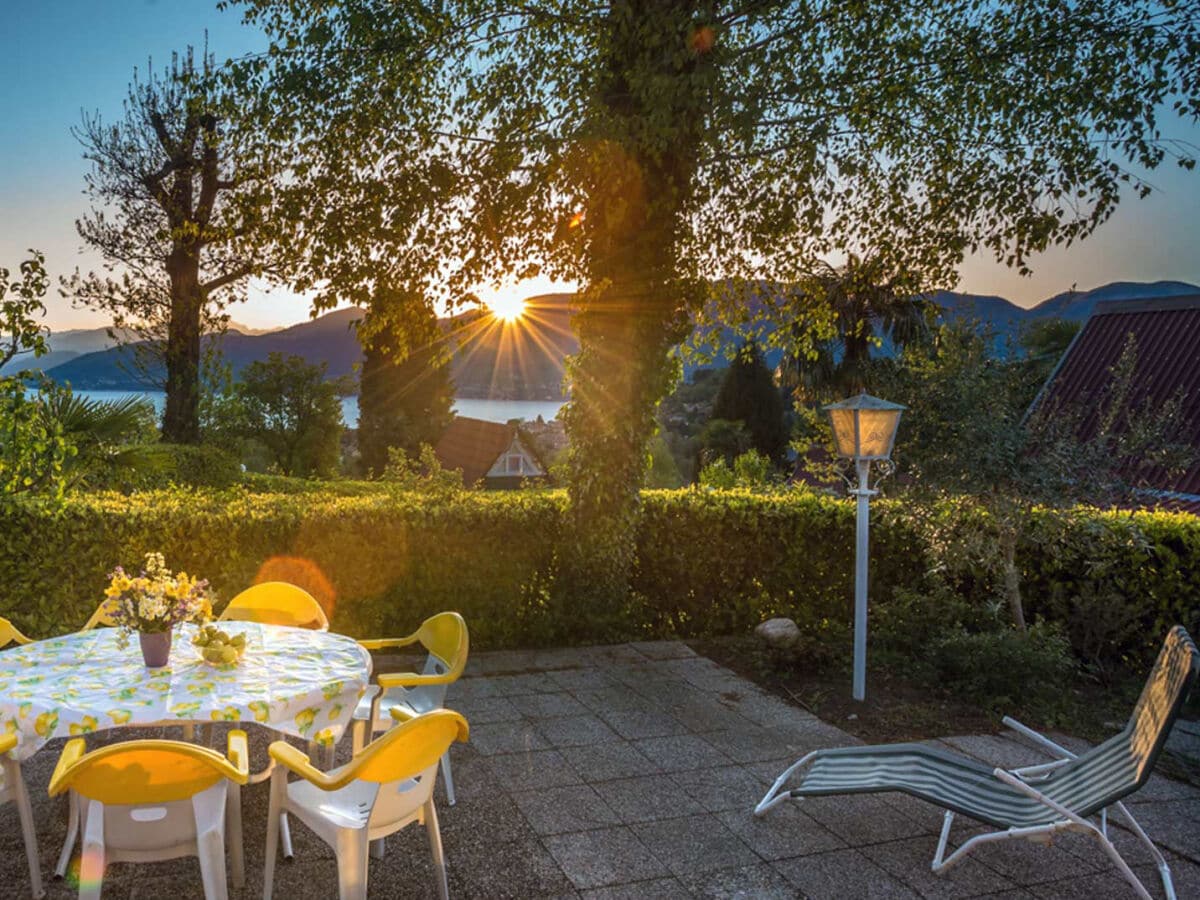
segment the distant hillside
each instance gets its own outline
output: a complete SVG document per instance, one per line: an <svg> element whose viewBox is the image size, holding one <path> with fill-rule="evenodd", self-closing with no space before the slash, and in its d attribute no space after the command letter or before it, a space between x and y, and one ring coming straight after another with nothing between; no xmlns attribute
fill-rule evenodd
<svg viewBox="0 0 1200 900"><path fill-rule="evenodd" d="M570 294L548 294L529 298L521 323L507 325L476 311L442 321L443 329L456 348L452 372L460 398L551 399L561 396L564 359L575 352L578 345L570 329ZM1060 294L1026 310L1001 297L942 292L931 296L948 318L976 322L996 335L998 350L1017 337L1023 327L1038 319L1057 316L1074 320L1083 320L1099 300L1154 298L1200 293L1200 288L1177 282L1115 283L1089 291ZM294 326L263 334L226 333L221 344L223 355L236 372L252 361L265 360L270 352L299 355L313 362L327 362L330 377L354 376L362 355L352 324L363 314L359 309L342 309ZM76 355L46 369L51 375L82 389L145 390L152 385L122 368L128 349L110 348ZM54 335L51 340L57 354L66 335ZM736 339L730 332L722 338L732 343ZM711 365L724 366L727 361L718 358ZM768 363L778 364L777 352Z"/></svg>

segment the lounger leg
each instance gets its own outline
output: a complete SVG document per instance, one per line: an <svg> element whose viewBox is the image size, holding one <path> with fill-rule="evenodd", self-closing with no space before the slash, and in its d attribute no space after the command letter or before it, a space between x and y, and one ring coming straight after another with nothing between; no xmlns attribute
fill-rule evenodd
<svg viewBox="0 0 1200 900"><path fill-rule="evenodd" d="M1115 846L1099 829L1095 828L1093 832L1100 844L1126 880L1142 900L1153 900L1152 896L1132 871Z"/></svg>
<svg viewBox="0 0 1200 900"><path fill-rule="evenodd" d="M455 789L451 767L450 754L448 749L441 758L441 768L444 780L447 797L448 805L454 806L456 802L455 795Z"/></svg>
<svg viewBox="0 0 1200 900"><path fill-rule="evenodd" d="M789 799L789 793L779 793L789 777L797 770L808 764L818 751L815 751L806 755L784 771L777 779L753 811L756 816L761 816L775 806Z"/></svg>
<svg viewBox="0 0 1200 900"><path fill-rule="evenodd" d="M944 821L934 859L931 865L931 869L936 873L943 869L943 865L944 853L946 848L951 830L954 817L954 813L950 811L946 811L944 815Z"/></svg>
<svg viewBox="0 0 1200 900"><path fill-rule="evenodd" d="M1165 859L1159 850L1122 802L1117 802L1115 805L1130 825L1133 832L1149 850L1154 859L1161 878L1166 896L1170 900L1177 900L1169 867Z"/></svg>
<svg viewBox="0 0 1200 900"><path fill-rule="evenodd" d="M80 813L78 796L72 789L68 794L68 821L67 832L61 852L55 870L55 877L60 879L65 876L75 844L78 838Z"/></svg>

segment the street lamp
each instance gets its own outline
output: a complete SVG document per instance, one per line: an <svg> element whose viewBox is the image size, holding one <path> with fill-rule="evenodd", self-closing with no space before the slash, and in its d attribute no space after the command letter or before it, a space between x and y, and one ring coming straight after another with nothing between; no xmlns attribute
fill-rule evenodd
<svg viewBox="0 0 1200 900"><path fill-rule="evenodd" d="M857 488L849 492L857 497L853 698L860 701L865 698L869 509L869 498L879 492L869 488L868 481L871 461L886 462L890 457L901 413L906 407L864 394L826 405L825 409L829 414L838 455L854 461L857 472Z"/></svg>

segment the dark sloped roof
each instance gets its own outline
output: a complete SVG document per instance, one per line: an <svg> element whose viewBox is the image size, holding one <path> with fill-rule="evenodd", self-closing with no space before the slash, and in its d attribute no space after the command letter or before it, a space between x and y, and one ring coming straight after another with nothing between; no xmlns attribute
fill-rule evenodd
<svg viewBox="0 0 1200 900"><path fill-rule="evenodd" d="M1154 300L1118 301L1099 303L1051 376L1040 402L1067 405L1093 402L1112 382L1111 370L1119 360L1129 334L1133 334L1138 352L1130 399L1133 405L1166 403L1182 392L1182 416L1186 427L1183 436L1200 454L1200 294ZM1200 496L1200 461L1179 477L1172 479L1165 474L1141 473L1155 489L1177 495ZM1081 440L1093 435L1098 425L1099 411L1093 408L1081 424Z"/></svg>
<svg viewBox="0 0 1200 900"><path fill-rule="evenodd" d="M515 431L514 426L461 416L456 416L443 433L434 449L443 468L450 470L462 469L465 484L469 486L484 478L498 457L505 452L511 443Z"/></svg>

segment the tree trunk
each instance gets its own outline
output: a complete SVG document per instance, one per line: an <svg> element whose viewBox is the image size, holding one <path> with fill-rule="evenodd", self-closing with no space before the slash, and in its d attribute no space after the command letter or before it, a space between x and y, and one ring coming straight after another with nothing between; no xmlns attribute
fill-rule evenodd
<svg viewBox="0 0 1200 900"><path fill-rule="evenodd" d="M165 351L166 383L166 402L163 419L162 439L168 443L195 444L200 442L199 412L201 347L201 316L203 301L200 285L198 253L176 250L169 259L168 264L172 295L172 310L169 322Z"/></svg>
<svg viewBox="0 0 1200 900"><path fill-rule="evenodd" d="M686 334L688 290L679 270L679 237L687 212L699 154L698 123L703 122L703 94L694 89L695 60L681 56L679 48L687 43L696 6L688 0L675 0L666 10L653 0L611 0L608 26L611 33L609 68L600 85L600 103L604 111L603 131L616 137L583 149L590 188L584 223L589 275L574 322L581 348L567 368L573 394L564 418L570 441L569 488L572 547L558 583L572 604L592 618L592 626L620 637L621 615L634 560L639 503L656 406L672 385L675 373L667 352ZM671 80L650 110L630 83L648 73Z"/></svg>
<svg viewBox="0 0 1200 900"><path fill-rule="evenodd" d="M1015 535L1001 537L1002 568L1003 588L1016 628L1023 634L1028 631L1023 609L1023 602L1020 587L1020 573L1016 563L1016 548L1017 540Z"/></svg>

